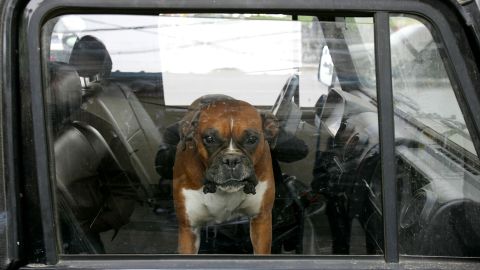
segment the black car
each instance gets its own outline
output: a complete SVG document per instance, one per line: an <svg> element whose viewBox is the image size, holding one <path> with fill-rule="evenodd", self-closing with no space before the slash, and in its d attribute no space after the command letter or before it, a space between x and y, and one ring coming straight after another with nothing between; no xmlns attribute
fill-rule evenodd
<svg viewBox="0 0 480 270"><path fill-rule="evenodd" d="M480 138L479 98L480 10L476 1L369 1L181 1L9 0L2 2L2 143L1 236L3 268L176 269L216 268L293 269L411 269L476 269L480 255ZM172 195L173 169L179 136L179 124L194 99L211 94L229 95L275 116L281 129L271 152L275 183L275 200L272 212L272 256L252 256L248 217L234 218L226 222L205 224L200 229L199 256L177 255L178 228Z"/></svg>

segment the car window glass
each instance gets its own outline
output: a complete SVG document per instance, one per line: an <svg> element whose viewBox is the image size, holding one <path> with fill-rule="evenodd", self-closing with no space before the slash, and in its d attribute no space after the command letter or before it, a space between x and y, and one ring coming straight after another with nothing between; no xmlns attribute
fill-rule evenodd
<svg viewBox="0 0 480 270"><path fill-rule="evenodd" d="M47 22L42 33L43 73L52 164L51 179L55 183L59 234L63 254L176 254L192 247L202 254L253 254L254 245L271 245L272 254L299 254L318 255L345 254L383 254L383 223L381 209L381 182L370 175L380 168L378 133L378 116L374 96L359 78L355 61L360 60L369 63L369 83L375 84L374 57L370 52L373 47L373 18L295 16L278 14L162 14L154 15L62 15ZM322 54L328 51L331 56L329 65L332 82L328 85L320 80ZM196 168L201 172L194 182L188 172ZM260 205L270 199L272 209ZM262 227L263 234L249 232ZM182 234L186 225L190 226L187 234Z"/></svg>
<svg viewBox="0 0 480 270"><path fill-rule="evenodd" d="M366 91L374 95L376 90L374 46L374 35L370 28L373 23L373 18L369 17L362 17L358 18L349 18L344 22L347 29L345 32L346 39L358 79L358 81Z"/></svg>
<svg viewBox="0 0 480 270"><path fill-rule="evenodd" d="M241 19L226 15L219 17L162 16L158 17L158 40L164 89L165 87L165 105L189 105L196 99L197 93L214 94L221 92L249 102L256 105L270 105L276 97L278 90L291 75L297 72L301 64L301 23L293 21L287 15L275 15L266 20L259 20L252 16ZM185 95L177 95L178 91L182 91Z"/></svg>
<svg viewBox="0 0 480 270"><path fill-rule="evenodd" d="M435 42L428 26L414 19L407 17L395 17L391 23L392 70L394 94L396 106L416 118L421 123L435 132L446 136L449 140L475 155L474 147L458 102L453 102L456 98L452 84L447 74L441 55L441 43ZM442 104L450 104L443 107Z"/></svg>
<svg viewBox="0 0 480 270"><path fill-rule="evenodd" d="M444 46L436 36L436 30L428 23L413 16L392 16L390 20L393 95L394 99L396 152L397 160L397 177L399 204L399 241L401 254L445 256L479 256L480 224L477 213L480 209L480 164L472 140L465 122L466 115L460 109L454 81L448 71L450 63L446 61Z"/></svg>

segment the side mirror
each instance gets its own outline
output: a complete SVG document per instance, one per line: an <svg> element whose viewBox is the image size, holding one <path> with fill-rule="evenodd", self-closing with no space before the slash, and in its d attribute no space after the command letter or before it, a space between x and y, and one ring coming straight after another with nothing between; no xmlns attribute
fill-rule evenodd
<svg viewBox="0 0 480 270"><path fill-rule="evenodd" d="M322 50L322 52L319 66L318 71L318 80L324 84L328 86L331 86L332 84L334 72L334 66L329 50L328 46L324 46Z"/></svg>

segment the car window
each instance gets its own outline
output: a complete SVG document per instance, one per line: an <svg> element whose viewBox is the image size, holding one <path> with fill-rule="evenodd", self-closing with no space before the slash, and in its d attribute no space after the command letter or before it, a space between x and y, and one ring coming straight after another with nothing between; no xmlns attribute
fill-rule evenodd
<svg viewBox="0 0 480 270"><path fill-rule="evenodd" d="M401 254L448 256L478 256L479 240L478 228L480 224L475 216L480 206L480 192L479 161L468 129L465 123L465 117L460 109L455 81L448 71L450 64L447 60L442 42L435 37L436 31L430 24L418 18L398 15L390 18L393 97L394 97L396 151L398 160L397 177L399 204L399 230L400 250Z"/></svg>
<svg viewBox="0 0 480 270"><path fill-rule="evenodd" d="M49 143L52 150L52 179L56 187L57 211L63 254L176 254L192 241L182 232L186 216L189 224L202 217L191 231L197 240L193 244L200 254L252 254L255 246L269 244L273 254L383 254L382 218L377 206L368 202L363 177L379 164L377 134L371 140L366 138L369 129L378 130L378 116L374 105L345 90L337 75L350 66L333 58L337 74L329 73L334 83L327 85L319 79L324 48L331 47L332 57L348 53L346 31L356 31L337 22L345 18L320 20L316 17L275 14L161 14L157 16L111 15L63 15L48 21L43 28L43 73L48 113ZM257 184L238 191L233 199L224 199L229 189L217 181L235 181L237 164L246 171L238 185L248 186L253 177L271 171L270 184ZM225 145L215 132L224 127L232 133L243 126L235 122L266 126L244 141L236 137ZM205 162L205 179L197 179L204 188L179 176L199 161ZM236 115L223 122L223 113L204 120L206 112L219 106ZM250 220L266 230L264 235L273 235L270 241L252 231ZM373 37L373 22L372 18L362 21L362 31ZM199 138L199 128L213 122L216 131ZM260 209L267 208L272 221L257 222ZM217 155L229 149L242 156L239 160ZM359 169L364 153L370 153L372 158L366 169ZM271 149L264 158L258 159L255 151L267 146ZM242 100L253 105L255 114L248 108L234 109ZM262 200L271 200L272 206L259 208ZM366 40L351 38L347 41L362 45ZM184 200L188 202L188 214L182 212ZM184 155L197 147L200 154ZM194 112L198 112L199 122L192 121ZM226 174L232 174L231 180L221 178ZM178 194L176 185L185 185ZM346 18L354 26L357 19ZM263 199L271 191L274 197Z"/></svg>
<svg viewBox="0 0 480 270"><path fill-rule="evenodd" d="M373 16L349 17L327 14L321 16L251 13L163 13L155 15L74 14L51 18L42 26L42 75L47 117L50 175L56 189L55 196L59 240L63 254L246 254L331 255L378 255L384 253L384 225L382 183L393 180L397 182L400 253L409 255L480 256L476 232L480 226L474 214L479 211L479 163L467 125L465 110L461 110L462 98L441 40L432 26L417 17L398 15L390 18L390 36L397 179L381 179L382 171L377 92L385 89L377 89Z"/></svg>

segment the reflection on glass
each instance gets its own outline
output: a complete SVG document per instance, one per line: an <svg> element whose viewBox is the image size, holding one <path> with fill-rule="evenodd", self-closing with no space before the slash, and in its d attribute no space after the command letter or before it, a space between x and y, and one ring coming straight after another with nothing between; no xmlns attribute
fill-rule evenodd
<svg viewBox="0 0 480 270"><path fill-rule="evenodd" d="M295 21L288 15L270 14L162 14L158 16L107 15L69 15L52 19L43 26L42 49L50 145L52 149L52 179L57 185L56 198L62 252L69 254L89 253L176 254L178 245L178 219L175 213L172 192L173 166L180 138L181 118L198 109L191 102L207 94L220 94L251 103L257 110L273 113L279 124L278 135L272 143L271 155L275 181L275 199L272 214L272 254L381 254L383 249L383 227L381 211L381 188L378 137L378 117L371 86L375 84L373 49L373 18L334 18L322 21L310 16L300 16ZM199 227L199 254L252 254L248 217L243 216L219 223L209 223ZM322 49L329 47L332 80L328 87L318 79ZM359 62L368 72L362 76Z"/></svg>
<svg viewBox="0 0 480 270"><path fill-rule="evenodd" d="M398 197L399 195L399 230L400 250L402 254L417 255L480 257L480 223L478 216L480 209L480 193L479 162L461 110L455 94L454 82L449 75L447 63L442 55L445 46L437 39L429 24L416 18L399 16L390 18L394 105L395 115Z"/></svg>

